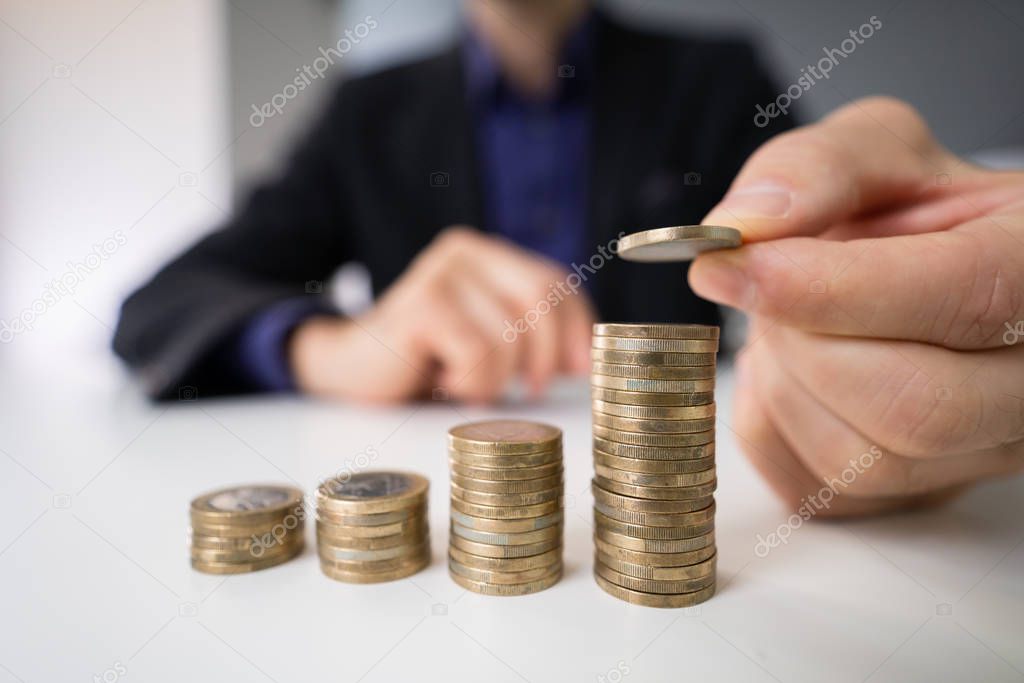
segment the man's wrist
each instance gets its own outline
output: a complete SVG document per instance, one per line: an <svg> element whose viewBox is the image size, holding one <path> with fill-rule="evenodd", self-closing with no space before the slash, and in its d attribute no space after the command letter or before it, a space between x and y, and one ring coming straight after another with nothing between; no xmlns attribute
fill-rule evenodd
<svg viewBox="0 0 1024 683"><path fill-rule="evenodd" d="M280 302L266 309L251 319L243 328L234 344L236 357L233 363L253 390L284 392L296 390L296 386L287 355L291 334L307 320L314 317L323 317L328 310L321 302L303 297Z"/></svg>
<svg viewBox="0 0 1024 683"><path fill-rule="evenodd" d="M310 393L323 393L327 386L323 376L330 355L339 352L339 333L349 325L345 320L337 316L315 315L304 320L293 329L288 339L285 351L288 365L295 385L299 390Z"/></svg>

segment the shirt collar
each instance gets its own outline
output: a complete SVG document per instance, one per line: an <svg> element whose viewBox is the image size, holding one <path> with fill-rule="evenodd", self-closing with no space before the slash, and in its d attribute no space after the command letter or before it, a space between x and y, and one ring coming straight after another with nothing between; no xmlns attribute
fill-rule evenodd
<svg viewBox="0 0 1024 683"><path fill-rule="evenodd" d="M466 25L463 31L461 53L466 79L467 92L471 102L480 103L494 101L510 89L497 60L490 47L471 26ZM551 100L556 101L580 93L589 82L592 73L594 24L593 12L588 12L569 33L561 49L558 65L559 78Z"/></svg>

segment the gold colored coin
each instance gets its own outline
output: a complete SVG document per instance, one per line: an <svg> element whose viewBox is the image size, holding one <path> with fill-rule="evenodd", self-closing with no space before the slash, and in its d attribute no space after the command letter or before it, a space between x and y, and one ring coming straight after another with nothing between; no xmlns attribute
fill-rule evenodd
<svg viewBox="0 0 1024 683"><path fill-rule="evenodd" d="M491 420L459 425L451 429L448 434L450 447L459 451L489 455L505 455L528 454L552 450L560 447L562 436L561 430L555 427L540 423L521 420Z"/></svg>
<svg viewBox="0 0 1024 683"><path fill-rule="evenodd" d="M275 528L284 528L284 524L287 518L291 527L295 528L301 523L303 518L298 516L286 516L253 523L246 523L242 522L222 524L214 524L194 519L190 523L193 531L202 535L237 538L256 536L266 533ZM301 514L305 517L305 510Z"/></svg>
<svg viewBox="0 0 1024 683"><path fill-rule="evenodd" d="M664 393L659 393L617 390L608 388L592 386L591 392L592 399L628 405L659 407L688 407L714 404L714 391L691 393L680 393L676 392Z"/></svg>
<svg viewBox="0 0 1024 683"><path fill-rule="evenodd" d="M704 509L714 502L712 495L690 500L661 500L643 499L603 489L595 479L592 485L591 490L595 501L609 507L636 512L666 514L680 514L693 512Z"/></svg>
<svg viewBox="0 0 1024 683"><path fill-rule="evenodd" d="M294 549L294 553L266 558L244 563L216 562L192 559L191 566L198 571L210 574L236 574L253 572L283 564L302 553L304 546L300 545Z"/></svg>
<svg viewBox="0 0 1024 683"><path fill-rule="evenodd" d="M420 545L420 551L384 560L357 561L347 560L332 560L325 558L321 553L319 560L321 567L327 566L345 573L372 573L406 569L410 566L423 562L429 563L431 555L429 545Z"/></svg>
<svg viewBox="0 0 1024 683"><path fill-rule="evenodd" d="M706 560L687 566L665 567L655 567L624 562L613 556L604 554L598 551L595 557L595 562L602 564L611 569L625 575L640 579L663 581L674 581L700 578L716 573L717 555L713 554Z"/></svg>
<svg viewBox="0 0 1024 683"><path fill-rule="evenodd" d="M594 374L615 377L650 380L699 380L715 378L716 373L716 367L712 365L678 367L618 364L593 361L591 370Z"/></svg>
<svg viewBox="0 0 1024 683"><path fill-rule="evenodd" d="M453 522L450 526L451 533L474 542L495 545L524 545L544 542L561 539L563 529L561 524L532 531L513 533L500 533L481 531L459 525Z"/></svg>
<svg viewBox="0 0 1024 683"><path fill-rule="evenodd" d="M519 596L542 591L554 585L560 580L562 573L561 566L558 566L553 572L541 579L519 584L494 584L470 579L450 571L450 575L454 582L468 590L485 595L498 596Z"/></svg>
<svg viewBox="0 0 1024 683"><path fill-rule="evenodd" d="M561 447L537 453L513 455L485 455L474 453L468 453L448 448L449 462L465 467L474 467L496 469L530 469L542 466L555 465L561 465L563 457Z"/></svg>
<svg viewBox="0 0 1024 683"><path fill-rule="evenodd" d="M701 471L682 474L654 474L638 473L611 468L600 464L595 464L595 473L605 479L634 486L649 487L688 487L709 483L715 480L716 474L714 467Z"/></svg>
<svg viewBox="0 0 1024 683"><path fill-rule="evenodd" d="M414 559L397 568L387 570L366 572L345 570L326 562L321 562L321 571L330 578L347 583L366 584L392 581L412 576L426 567L430 560L429 556L421 556Z"/></svg>
<svg viewBox="0 0 1024 683"><path fill-rule="evenodd" d="M646 593L669 594L691 593L715 584L716 574L713 572L704 576L690 579L672 580L652 580L633 577L616 571L598 562L595 566L595 572L611 583L626 588Z"/></svg>
<svg viewBox="0 0 1024 683"><path fill-rule="evenodd" d="M263 545L263 539L250 537L244 537L246 538L211 536L193 533L190 534L190 546L196 548L225 551L247 551L252 548Z"/></svg>
<svg viewBox="0 0 1024 683"><path fill-rule="evenodd" d="M702 445L714 441L716 431L712 428L702 432L674 434L653 434L625 431L594 424L592 429L593 436L629 445L646 446L669 448L681 448Z"/></svg>
<svg viewBox="0 0 1024 683"><path fill-rule="evenodd" d="M522 545L494 545L472 541L453 534L450 538L450 546L472 554L484 557L501 558L522 558L546 552L561 546L561 537L542 542Z"/></svg>
<svg viewBox="0 0 1024 683"><path fill-rule="evenodd" d="M712 456L715 452L715 444L713 440L707 443L691 446L674 447L646 446L620 443L594 435L593 448L602 452L619 457L630 458L641 460L674 460L700 459Z"/></svg>
<svg viewBox="0 0 1024 683"><path fill-rule="evenodd" d="M652 527L684 527L702 524L713 520L717 508L713 502L708 507L691 512L671 514L667 513L648 513L631 511L607 505L595 500L594 509L604 515L625 524L631 524Z"/></svg>
<svg viewBox="0 0 1024 683"><path fill-rule="evenodd" d="M508 520L531 519L551 514L561 510L561 501L558 499L531 505L513 506L506 506L484 505L467 502L451 496L450 502L451 508L465 514L495 520Z"/></svg>
<svg viewBox="0 0 1024 683"><path fill-rule="evenodd" d="M429 536L414 545L406 545L377 550L369 550L349 549L341 547L336 547L322 539L318 539L318 553L321 559L333 562L373 562L383 560L387 560L419 554L425 551L429 552Z"/></svg>
<svg viewBox="0 0 1024 683"><path fill-rule="evenodd" d="M294 487L269 484L259 484L228 487L203 494L192 501L190 505L190 516L194 525L225 526L242 525L255 526L265 523L272 525L301 505L303 497L302 491Z"/></svg>
<svg viewBox="0 0 1024 683"><path fill-rule="evenodd" d="M360 525L352 526L341 525L322 519L317 519L317 528L325 530L328 535L346 538L373 538L386 537L421 532L425 533L427 526L427 517L413 517L406 520L390 524L371 526Z"/></svg>
<svg viewBox="0 0 1024 683"><path fill-rule="evenodd" d="M293 536L300 536L304 534L304 525L297 526L287 529L282 525L275 527L264 528L257 531L249 530L236 530L217 532L209 529L193 527L193 536L208 538L216 537L229 543L247 540L255 544L267 545L281 538L289 538Z"/></svg>
<svg viewBox="0 0 1024 683"><path fill-rule="evenodd" d="M693 420L709 418L714 418L716 414L716 407L714 403L696 406L641 406L615 403L599 400L592 400L592 410L606 415L636 419L653 420Z"/></svg>
<svg viewBox="0 0 1024 683"><path fill-rule="evenodd" d="M467 489L452 483L450 488L452 497L474 504L496 506L527 506L552 501L556 501L562 498L563 488L561 484L554 488L536 492L517 493L507 494L479 492Z"/></svg>
<svg viewBox="0 0 1024 683"><path fill-rule="evenodd" d="M603 555L613 557L620 561L648 567L669 568L674 567L687 566L702 562L716 555L716 547L713 542L706 546L697 550L675 553L656 553L630 550L613 545L595 536L594 540L597 551Z"/></svg>
<svg viewBox="0 0 1024 683"><path fill-rule="evenodd" d="M452 473L461 477L465 477L477 480L493 481L532 480L562 474L562 463L559 461L531 468L517 467L513 468L491 467L471 467L462 465L453 461L450 464Z"/></svg>
<svg viewBox="0 0 1024 683"><path fill-rule="evenodd" d="M361 515L339 514L323 509L318 509L316 513L317 518L324 522L340 526L350 527L355 526L383 526L406 522L413 518L427 516L427 505L425 500L418 505L390 512L382 513Z"/></svg>
<svg viewBox="0 0 1024 683"><path fill-rule="evenodd" d="M495 481L474 479L460 476L453 473L450 478L452 483L466 490L483 493L512 494L530 493L544 491L554 488L562 488L563 481L561 472L551 476L535 479Z"/></svg>
<svg viewBox="0 0 1024 683"><path fill-rule="evenodd" d="M428 534L428 526L425 519L418 524L407 528L399 533L385 536L375 537L350 536L348 529L329 526L317 523L317 535L318 539L335 547L353 550L379 550L393 547L418 543Z"/></svg>
<svg viewBox="0 0 1024 683"><path fill-rule="evenodd" d="M476 555L453 546L449 546L449 558L468 568L489 571L516 572L548 567L561 563L562 547L560 545L552 549L535 555L515 558L496 558Z"/></svg>
<svg viewBox="0 0 1024 683"><path fill-rule="evenodd" d="M714 544L714 531L710 531L705 535L682 539L665 540L657 539L642 539L620 534L600 527L595 530L595 536L609 544L629 550L653 553L676 553L691 552Z"/></svg>
<svg viewBox="0 0 1024 683"><path fill-rule="evenodd" d="M591 352L592 361L608 363L634 365L679 367L684 366L715 366L717 353L683 353L644 351L622 351L594 348Z"/></svg>
<svg viewBox="0 0 1024 683"><path fill-rule="evenodd" d="M625 523L594 510L595 527L634 538L656 540L678 540L692 538L705 535L714 530L714 521L710 520L695 525L679 526L650 526Z"/></svg>
<svg viewBox="0 0 1024 683"><path fill-rule="evenodd" d="M521 584L541 580L553 573L561 570L561 562L550 565L522 571L493 571L477 569L463 565L449 558L449 568L450 572L471 580L489 584Z"/></svg>
<svg viewBox="0 0 1024 683"><path fill-rule="evenodd" d="M685 380L654 380L607 376L599 374L591 374L591 386L629 391L668 393L696 393L713 392L715 385L715 379Z"/></svg>
<svg viewBox="0 0 1024 683"><path fill-rule="evenodd" d="M389 512L425 504L429 483L426 478L412 472L386 471L365 471L352 474L343 479L338 478L325 481L318 488L316 493L318 509L344 515L357 514L372 514Z"/></svg>
<svg viewBox="0 0 1024 683"><path fill-rule="evenodd" d="M658 501L681 501L705 498L711 496L717 488L716 480L706 484L683 487L662 487L636 486L612 481L595 474L594 483L607 491L630 497Z"/></svg>
<svg viewBox="0 0 1024 683"><path fill-rule="evenodd" d="M600 336L643 338L684 339L706 340L719 338L720 327L712 325L684 324L642 324L620 323L596 323L593 327L593 335Z"/></svg>
<svg viewBox="0 0 1024 683"><path fill-rule="evenodd" d="M450 517L452 521L464 527L481 531L500 533L519 533L543 529L559 524L563 521L564 515L561 510L547 515L532 518L508 520L498 520L468 515L453 508L450 511Z"/></svg>
<svg viewBox="0 0 1024 683"><path fill-rule="evenodd" d="M259 538L265 535L287 533L302 527L304 517L292 516L261 523L257 525L243 524L213 525L192 520L191 528L194 535L230 539Z"/></svg>
<svg viewBox="0 0 1024 683"><path fill-rule="evenodd" d="M638 419L605 415L595 410L592 415L594 424L621 431L656 434L686 434L703 432L713 429L715 425L715 417L686 420L658 420Z"/></svg>
<svg viewBox="0 0 1024 683"><path fill-rule="evenodd" d="M269 547L257 545L245 550L220 550L204 548L194 546L190 547L190 555L193 560L216 563L250 563L255 561L284 556L290 557L305 544L302 540L287 544L277 544Z"/></svg>
<svg viewBox="0 0 1024 683"><path fill-rule="evenodd" d="M742 237L740 231L731 227L703 225L677 226L652 229L627 235L618 241L618 255L627 261L650 262L676 262L693 260L699 254L714 250L736 248L742 245Z"/></svg>
<svg viewBox="0 0 1024 683"><path fill-rule="evenodd" d="M595 580L600 588L612 596L629 603L641 606L664 608L682 608L694 606L706 601L714 595L715 584L691 593L671 594L654 594L631 590L614 584L595 573Z"/></svg>
<svg viewBox="0 0 1024 683"><path fill-rule="evenodd" d="M593 450L593 458L595 465L601 465L621 470L651 474L678 474L703 471L714 466L716 458L712 455L702 458L683 460L643 460L635 458L626 458L607 454L597 450Z"/></svg>
<svg viewBox="0 0 1024 683"><path fill-rule="evenodd" d="M716 353L718 349L718 340L689 340L633 338L609 336L597 336L592 338L592 348L599 349L638 352L704 353Z"/></svg>

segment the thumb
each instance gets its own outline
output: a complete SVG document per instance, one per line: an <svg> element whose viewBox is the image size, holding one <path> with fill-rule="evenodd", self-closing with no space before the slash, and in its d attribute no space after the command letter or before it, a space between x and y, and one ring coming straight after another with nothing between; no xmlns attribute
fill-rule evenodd
<svg viewBox="0 0 1024 683"><path fill-rule="evenodd" d="M950 157L935 141L921 116L911 106L891 98L872 98L851 103L816 124L775 137L755 152L742 169L723 200L703 219L705 224L731 226L741 230L745 243L785 237L817 235L834 225L914 196L934 184L935 174Z"/></svg>
<svg viewBox="0 0 1024 683"><path fill-rule="evenodd" d="M953 349L994 349L1017 343L1016 321L1024 319L1024 261L1019 257L1024 223L1017 215L1007 215L1003 226L984 216L954 230L935 233L843 241L805 238L792 238L702 254L689 269L690 286L700 296L788 326L822 334L916 341Z"/></svg>

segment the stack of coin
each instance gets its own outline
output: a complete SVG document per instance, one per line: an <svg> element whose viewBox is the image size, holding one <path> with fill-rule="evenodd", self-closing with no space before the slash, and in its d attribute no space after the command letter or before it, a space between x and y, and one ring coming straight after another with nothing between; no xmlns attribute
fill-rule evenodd
<svg viewBox="0 0 1024 683"><path fill-rule="evenodd" d="M427 516L427 495L429 484L426 478L413 473L390 471L367 471L327 480L317 488L317 540L321 571L330 578L351 583L372 583L396 580L416 573L428 565L430 560L429 531Z"/></svg>
<svg viewBox="0 0 1024 683"><path fill-rule="evenodd" d="M190 509L191 526L190 533L191 561L193 568L206 573L229 574L249 572L278 565L298 555L304 547L304 512L302 491L292 487L275 485L248 485L222 489L202 495L192 501Z"/></svg>
<svg viewBox="0 0 1024 683"><path fill-rule="evenodd" d="M469 590L488 595L523 595L543 590L557 583L562 573L563 488L562 433L558 428L528 421L497 420L460 425L449 430L448 450L451 469L451 519L449 557L449 571L453 581Z"/></svg>
<svg viewBox="0 0 1024 683"><path fill-rule="evenodd" d="M659 607L684 607L697 604L714 595L716 556L714 533L715 447L714 377L719 331L715 326L647 324L596 324L594 330L592 357L592 395L595 520L595 579L601 588L617 598L636 604Z"/></svg>

